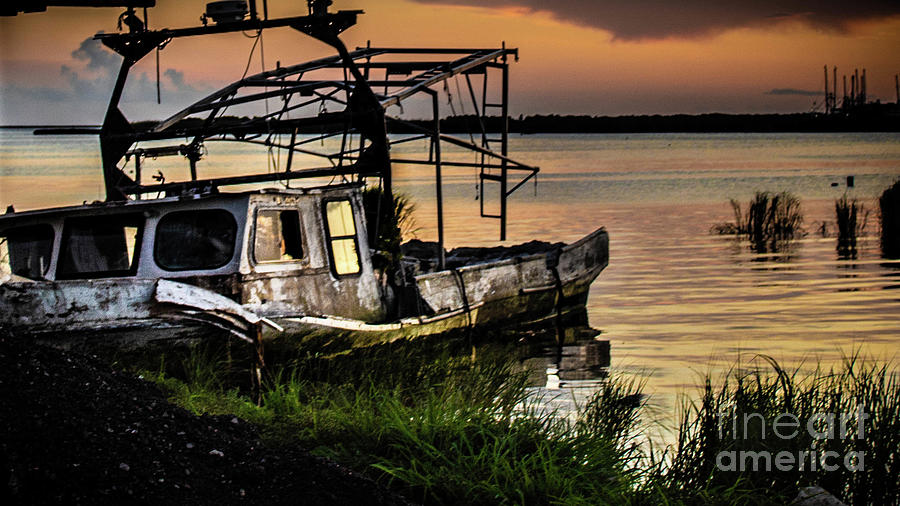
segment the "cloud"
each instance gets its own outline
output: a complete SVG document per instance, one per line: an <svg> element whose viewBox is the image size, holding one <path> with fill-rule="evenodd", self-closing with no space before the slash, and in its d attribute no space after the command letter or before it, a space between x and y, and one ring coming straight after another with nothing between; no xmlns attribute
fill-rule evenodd
<svg viewBox="0 0 900 506"><path fill-rule="evenodd" d="M198 92L199 90L185 81L184 72L169 68L162 74L168 78L177 91L186 92Z"/></svg>
<svg viewBox="0 0 900 506"><path fill-rule="evenodd" d="M28 123L33 122L87 124L101 122L121 65L121 57L117 55L92 38L86 38L71 55L75 61L59 68L59 80L49 85L28 86L21 83L0 85L0 109L4 123ZM135 108L144 111L153 107L152 117L158 119L168 114L156 110L157 87L155 76L151 79L146 72L131 72L123 96L123 109L129 111ZM211 88L188 83L183 72L169 67L163 72L162 91L163 105L181 107L198 99L199 95L208 93Z"/></svg>
<svg viewBox="0 0 900 506"><path fill-rule="evenodd" d="M819 96L824 94L824 91L819 91L805 90L789 88L778 88L767 91L763 94L768 95L791 96Z"/></svg>
<svg viewBox="0 0 900 506"><path fill-rule="evenodd" d="M108 72L120 68L121 59L111 51L105 49L100 42L91 37L82 41L79 48L72 52L71 56L78 60L87 62L87 68L91 70L100 70Z"/></svg>
<svg viewBox="0 0 900 506"><path fill-rule="evenodd" d="M701 0L687 0L679 2L668 0L632 0L627 2L607 0L447 0L412 0L424 4L454 5L493 8L514 8L530 12L548 13L561 21L611 32L616 39L629 40L702 37L737 28L773 25L784 20L797 20L819 29L842 31L848 31L854 23L900 15L900 3L895 0L858 0L853 2L833 0L724 0L716 2Z"/></svg>

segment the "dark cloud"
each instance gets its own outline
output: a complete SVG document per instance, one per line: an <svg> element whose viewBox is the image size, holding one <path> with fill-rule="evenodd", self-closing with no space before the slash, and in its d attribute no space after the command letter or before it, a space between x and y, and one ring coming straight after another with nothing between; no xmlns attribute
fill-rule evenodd
<svg viewBox="0 0 900 506"><path fill-rule="evenodd" d="M820 29L846 31L856 22L900 15L900 3L896 0L757 0L753 1L729 0L710 2L703 0L689 0L678 2L667 0L633 0L629 1L585 0L413 0L425 4L460 5L494 8L520 8L530 12L544 12L566 22L612 32L615 38L625 40L658 39L674 37L687 38L710 35L734 28L764 26L787 20L798 20Z"/></svg>
<svg viewBox="0 0 900 506"><path fill-rule="evenodd" d="M763 94L769 95L792 96L817 96L825 94L823 91L819 91L805 90L789 88L778 88L767 91Z"/></svg>

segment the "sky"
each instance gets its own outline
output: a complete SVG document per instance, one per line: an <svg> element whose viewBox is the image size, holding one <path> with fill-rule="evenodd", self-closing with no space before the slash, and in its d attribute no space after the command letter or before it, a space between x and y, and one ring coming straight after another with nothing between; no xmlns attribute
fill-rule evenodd
<svg viewBox="0 0 900 506"><path fill-rule="evenodd" d="M838 67L838 77L866 68L869 100L896 101L894 76L900 72L900 3L894 1L768 0L742 1L582 0L335 0L332 9L362 9L366 13L342 37L350 48L372 41L372 46L497 47L502 43L519 49L520 60L511 67L511 114L580 114L597 115L806 112L823 103L823 66ZM120 59L91 38L95 32L114 32L121 8L50 8L45 12L0 18L0 124L100 124ZM175 40L159 53L163 106L156 106L156 66L152 53L131 73L122 108L130 120L159 119L240 77L247 66L253 40L240 33ZM258 48L249 62L251 72L273 67L278 60L286 65L334 53L328 46L287 28L266 31L262 45L263 62ZM205 5L205 0L159 0L150 13L150 28L197 26ZM307 14L306 2L295 0L269 0L269 17Z"/></svg>

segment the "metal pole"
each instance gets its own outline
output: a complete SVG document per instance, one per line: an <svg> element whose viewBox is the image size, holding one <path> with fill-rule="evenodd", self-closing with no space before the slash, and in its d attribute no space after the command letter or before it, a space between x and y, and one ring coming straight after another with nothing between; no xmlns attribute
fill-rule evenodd
<svg viewBox="0 0 900 506"><path fill-rule="evenodd" d="M500 183L501 187L500 193L501 201L500 222L500 240L505 242L506 238L507 204L507 162L505 158L508 156L508 119L509 71L506 52L504 52L502 59L503 64L502 71L502 93L501 112L502 116L501 121L501 153L504 158L501 163L501 179ZM502 47L505 51L505 40Z"/></svg>
<svg viewBox="0 0 900 506"><path fill-rule="evenodd" d="M831 106L831 110L833 114L837 108L837 68L838 67L834 66L833 71L833 77L832 81L833 85L832 87Z"/></svg>
<svg viewBox="0 0 900 506"><path fill-rule="evenodd" d="M861 105L865 105L867 101L867 89L866 69L864 68L862 73L861 80L861 97L860 99Z"/></svg>
<svg viewBox="0 0 900 506"><path fill-rule="evenodd" d="M847 78L846 74L844 75L843 76L843 94L842 105L842 109L846 108L848 95L847 94Z"/></svg>
<svg viewBox="0 0 900 506"><path fill-rule="evenodd" d="M141 169L142 171L141 162L141 155L136 153L135 158L135 183L140 186L141 182ZM141 200L141 194L140 194L135 195L136 200Z"/></svg>
<svg viewBox="0 0 900 506"><path fill-rule="evenodd" d="M434 133L432 137L432 143L434 155L435 175L436 180L435 184L436 190L437 212L438 245L437 246L438 266L439 270L444 270L446 261L444 247L443 212L442 186L441 165L440 134L440 120L438 98L437 91L429 90L432 97L432 101L434 124Z"/></svg>

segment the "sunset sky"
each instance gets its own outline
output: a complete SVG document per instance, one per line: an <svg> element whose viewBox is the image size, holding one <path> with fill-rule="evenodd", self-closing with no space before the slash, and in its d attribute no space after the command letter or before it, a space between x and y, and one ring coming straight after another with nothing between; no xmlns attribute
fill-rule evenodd
<svg viewBox="0 0 900 506"><path fill-rule="evenodd" d="M512 67L511 114L547 113L606 115L726 112L731 113L804 112L822 102L823 65L837 66L839 76L866 68L870 100L896 101L894 75L900 73L900 3L893 1L730 0L719 2L643 0L616 2L597 0L379 0L336 0L332 9L362 9L366 12L344 36L346 45L407 46L499 47L502 41L520 50L521 60ZM47 12L0 18L0 124L99 124L120 59L89 39L98 31L114 32L120 8L49 8ZM254 41L239 33L174 41L160 53L164 107L155 111L155 58L148 56L131 76L123 108L130 119L160 118L241 76ZM286 28L267 31L263 40L267 67L297 62L333 53L326 45ZM192 0L159 0L150 13L151 28L196 26L207 2ZM306 1L269 0L270 17L306 14ZM258 55L251 63L251 71L261 70Z"/></svg>

